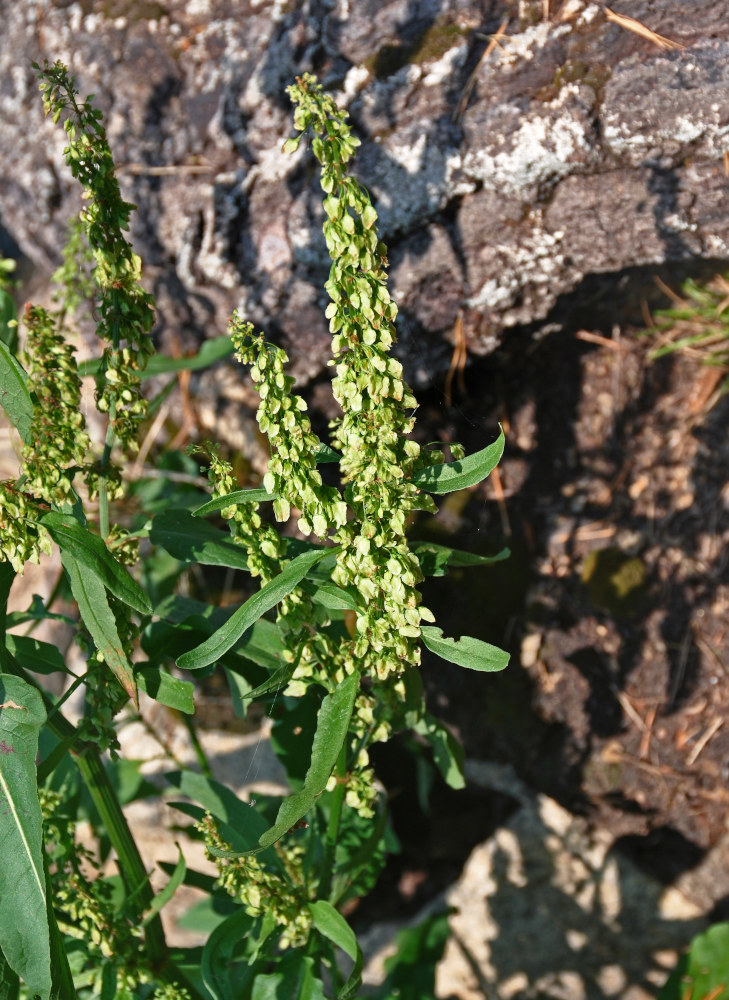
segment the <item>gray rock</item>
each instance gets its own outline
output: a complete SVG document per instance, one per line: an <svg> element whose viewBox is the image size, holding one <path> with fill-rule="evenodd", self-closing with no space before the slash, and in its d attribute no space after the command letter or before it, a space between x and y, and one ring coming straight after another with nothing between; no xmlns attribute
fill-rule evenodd
<svg viewBox="0 0 729 1000"><path fill-rule="evenodd" d="M356 171L373 194L391 253L393 283L402 309L400 335L416 347L409 376L422 385L448 365L452 327L460 315L471 354L487 354L518 324L544 325L558 301L589 276L704 257L729 260L729 191L722 161L729 144L729 0L696 0L688 19L668 0L613 5L685 47L666 51L609 20L600 4L569 0L545 22L539 4L506 5L500 0L357 1L180 0L120 2L30 0L7 6L0 51L3 128L0 134L0 228L32 263L41 286L58 262L68 218L79 208L78 193L62 160L64 133L44 120L31 61L63 59L104 110L125 196L139 205L132 232L160 306L160 344L180 350L222 331L234 307L282 342L292 357L294 374L304 383L322 372L328 341L322 286L330 265L321 234L320 192L310 153L283 156L279 147L292 128L285 88L300 72L312 69L349 109L362 143ZM486 58L486 46L509 10L506 35Z"/></svg>

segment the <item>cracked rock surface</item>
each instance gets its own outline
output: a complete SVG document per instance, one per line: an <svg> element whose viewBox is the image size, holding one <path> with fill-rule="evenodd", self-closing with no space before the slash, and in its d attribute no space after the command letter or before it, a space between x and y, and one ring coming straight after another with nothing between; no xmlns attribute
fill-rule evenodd
<svg viewBox="0 0 729 1000"><path fill-rule="evenodd" d="M729 185L723 159L729 144L729 1L694 0L690 13L667 0L616 0L614 7L680 46L665 49L611 21L601 4L567 0L544 21L541 4L454 0L326 0L285 3L280 0L32 0L7 7L1 44L3 128L0 132L0 233L4 249L22 253L41 286L58 263L67 220L79 207L78 194L62 160L64 134L44 120L31 62L61 59L70 65L84 94L92 91L105 114L125 196L139 205L133 235L161 307L160 342L166 349L185 350L222 330L236 306L289 350L296 378L305 382L320 374L328 342L322 286L328 268L317 179L308 153L284 157L279 148L292 129L285 88L299 72L314 71L348 108L362 143L356 170L375 198L401 312L400 338L418 349L409 376L421 386L448 365L451 334L460 315L470 353L489 354L515 326L553 324L559 298L578 289L586 276L697 258L729 259ZM490 44L502 23L504 36Z"/></svg>

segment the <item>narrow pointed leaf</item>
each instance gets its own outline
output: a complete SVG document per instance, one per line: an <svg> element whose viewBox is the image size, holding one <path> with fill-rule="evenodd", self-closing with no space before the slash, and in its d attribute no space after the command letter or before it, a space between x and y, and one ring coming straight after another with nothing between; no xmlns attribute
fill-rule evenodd
<svg viewBox="0 0 729 1000"><path fill-rule="evenodd" d="M42 818L37 792L36 761L39 730L47 718L40 693L20 678L3 673L0 678L0 882L0 949L10 967L22 980L31 996L37 994L47 1000L51 990L51 958L43 859Z"/></svg>
<svg viewBox="0 0 729 1000"><path fill-rule="evenodd" d="M213 930L203 949L201 967L203 981L214 1000L237 1000L233 983L234 964L233 959L234 953L239 943L246 934L250 932L253 920L244 909L240 908Z"/></svg>
<svg viewBox="0 0 729 1000"><path fill-rule="evenodd" d="M0 949L0 1000L18 1000L20 986L18 977L10 967Z"/></svg>
<svg viewBox="0 0 729 1000"><path fill-rule="evenodd" d="M317 727L312 746L311 761L302 789L282 802L275 823L259 840L260 847L265 848L275 843L311 809L317 796L323 792L335 766L345 740L359 684L359 676L354 674L347 677L335 690L324 698L318 714Z"/></svg>
<svg viewBox="0 0 729 1000"><path fill-rule="evenodd" d="M63 565L69 579L73 596L77 603L81 617L99 651L103 654L105 662L134 703L138 704L136 686L131 665L125 653L118 632L115 617L109 605L104 585L95 575L82 572L82 568L70 551L61 550L61 556Z"/></svg>
<svg viewBox="0 0 729 1000"><path fill-rule="evenodd" d="M5 343L0 341L0 405L10 421L17 430L25 444L30 443L30 432L33 416L33 404L27 385L27 374Z"/></svg>
<svg viewBox="0 0 729 1000"><path fill-rule="evenodd" d="M179 845L176 845L178 849L178 860L167 884L155 895L149 910L142 920L142 926L146 926L151 921L155 915L159 913L166 904L170 902L180 885L184 882L187 870L185 859Z"/></svg>
<svg viewBox="0 0 729 1000"><path fill-rule="evenodd" d="M249 572L246 549L234 542L229 532L218 529L194 516L191 512L181 509L172 509L161 512L154 518L149 540L155 545L159 545L176 558L186 562L195 562L206 565L216 565L234 568Z"/></svg>
<svg viewBox="0 0 729 1000"><path fill-rule="evenodd" d="M141 614L151 614L152 608L144 591L125 567L114 558L100 537L91 533L70 515L52 511L42 517L41 522L62 551L71 554L77 562L86 571L84 575L93 574L117 598Z"/></svg>
<svg viewBox="0 0 729 1000"><path fill-rule="evenodd" d="M227 825L235 833L235 843L231 846L243 852L255 848L260 837L268 827L267 820L250 805L240 800L231 790L221 783L190 771L178 771L166 775L166 780L181 793L202 807L216 819Z"/></svg>
<svg viewBox="0 0 729 1000"><path fill-rule="evenodd" d="M67 672L65 660L57 646L27 636L7 634L5 638L7 650L20 662L23 667L36 673L49 674L56 672Z"/></svg>
<svg viewBox="0 0 729 1000"><path fill-rule="evenodd" d="M272 494L263 489L247 489L235 491L211 500L191 512L198 517L241 504L271 501L277 498L278 494Z"/></svg>
<svg viewBox="0 0 729 1000"><path fill-rule="evenodd" d="M494 672L503 670L509 662L510 655L497 647L478 639L466 636L456 639L444 637L441 629L434 626L421 626L421 637L424 644L428 649L447 661L473 670Z"/></svg>
<svg viewBox="0 0 729 1000"><path fill-rule="evenodd" d="M190 357L170 358L160 354L156 354L148 359L146 367L138 372L139 377L143 379L151 378L168 373L186 370L199 370L207 367L233 353L234 349L231 338L227 335L223 335L204 342L198 353ZM79 363L79 373L82 377L99 374L101 365L101 359L96 358Z"/></svg>
<svg viewBox="0 0 729 1000"><path fill-rule="evenodd" d="M347 954L354 962L354 966L347 980L337 995L337 1000L349 1000L356 995L361 984L361 976L363 965L363 956L353 931L345 919L331 904L324 900L319 900L309 905L313 917L315 926L319 932Z"/></svg>
<svg viewBox="0 0 729 1000"><path fill-rule="evenodd" d="M275 606L297 586L315 564L329 554L330 549L316 549L301 554L291 561L280 574L263 587L237 610L230 619L201 645L180 657L177 662L180 667L193 670L206 666L214 662L234 646L243 635L262 615Z"/></svg>
<svg viewBox="0 0 729 1000"><path fill-rule="evenodd" d="M314 961L311 957L302 955L299 951L276 963L276 971L270 974L260 974L255 979L251 994L251 1000L279 1000L283 997L299 1000L326 1000L323 983L314 973Z"/></svg>
<svg viewBox="0 0 729 1000"><path fill-rule="evenodd" d="M135 677L139 688L160 704L184 713L190 715L194 714L194 686L192 682L183 680L152 664L144 664L135 668Z"/></svg>
<svg viewBox="0 0 729 1000"><path fill-rule="evenodd" d="M411 546L420 563L422 571L425 576L444 576L449 568L489 565L504 560L510 556L510 551L507 547L493 555L487 556L455 549L429 542L413 542Z"/></svg>
<svg viewBox="0 0 729 1000"><path fill-rule="evenodd" d="M485 479L497 465L503 453L505 442L504 430L501 429L499 436L495 442L484 449L458 461L431 466L416 473L411 480L416 486L430 493L443 494L471 487Z"/></svg>

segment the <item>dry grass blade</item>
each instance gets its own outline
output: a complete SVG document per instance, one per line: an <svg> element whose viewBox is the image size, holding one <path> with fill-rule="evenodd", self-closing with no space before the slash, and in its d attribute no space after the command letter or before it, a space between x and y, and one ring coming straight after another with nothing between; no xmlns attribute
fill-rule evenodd
<svg viewBox="0 0 729 1000"><path fill-rule="evenodd" d="M458 387L462 395L466 394L464 371L467 360L467 345L463 325L462 316L459 312L454 327L454 349L449 369L445 381L444 391L446 407L450 408L452 401L452 385L454 374L458 372Z"/></svg>
<svg viewBox="0 0 729 1000"><path fill-rule="evenodd" d="M685 46L656 33L635 19L626 15L619 14L614 12L608 8L604 8L608 20L650 41L654 44L663 49L683 49Z"/></svg>
<svg viewBox="0 0 729 1000"><path fill-rule="evenodd" d="M494 35L490 39L489 43L480 58L476 66L470 75L464 87L455 110L452 117L454 121L459 121L465 111L474 88L478 73L481 67L489 57L504 35L509 22L508 18L505 18Z"/></svg>

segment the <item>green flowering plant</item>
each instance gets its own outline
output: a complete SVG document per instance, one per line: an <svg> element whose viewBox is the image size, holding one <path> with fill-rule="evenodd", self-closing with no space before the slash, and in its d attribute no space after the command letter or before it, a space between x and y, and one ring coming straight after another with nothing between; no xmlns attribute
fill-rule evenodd
<svg viewBox="0 0 729 1000"><path fill-rule="evenodd" d="M46 111L67 133L66 161L85 198L57 273L59 310L25 308L20 355L9 334L0 343L0 400L21 441L19 476L0 485L0 793L11 807L0 811L0 997L256 1000L272 996L348 999L359 993L364 958L341 909L373 889L390 843L386 803L370 762L370 747L407 728L428 742L444 778L455 788L464 786L461 751L450 732L425 708L419 670L422 646L458 665L488 672L506 667L508 654L476 638L445 638L417 589L426 575L490 560L440 546L411 543L406 530L416 512L436 510L433 495L471 487L490 474L503 452L503 436L473 456L422 449L412 436L416 403L392 350L397 309L387 290L387 253L377 234L377 211L349 168L358 141L335 103L308 74L290 88L298 136L285 144L289 152L309 133L325 197L324 236L332 262L328 282L334 396L341 410L325 443L314 433L305 402L294 390L285 353L235 313L226 336L206 343L195 358L174 361L153 355L153 302L141 284L141 264L125 235L133 206L122 201L101 116L90 97L81 102L73 79L61 63L37 68ZM214 442L195 446L207 469L209 492L169 481L160 493L125 482L121 471L155 405L142 394L143 379L209 363L233 352L259 391L258 426L269 442L271 459L260 487L241 489L231 461ZM183 853L156 895L121 807L118 726L141 711L139 692L186 716L201 768L169 770L164 779L192 833L203 840L213 874L188 871ZM222 670L236 712L244 718L252 701L284 707L273 722L272 745L286 768L291 794L248 803L214 779L194 730L196 682ZM195 952L169 947L159 913L183 883L206 889L211 901L206 943ZM9 615L6 604L14 576L57 546L64 571L50 599ZM217 607L190 594L190 568L216 565L248 573L254 593L236 607ZM53 604L61 592L74 600L78 615L68 619L85 669L77 673L55 647L7 628L56 617ZM404 936L403 963L422 953L429 972L448 932L443 915ZM102 354L78 367L70 341L77 311L93 304ZM94 442L81 413L82 381L96 378L95 405L106 422L102 440ZM76 811L82 801L98 839L98 851L77 841ZM75 727L63 713L64 699L81 686L85 708ZM406 976L396 955L378 997L392 996ZM44 677L67 674L67 692L59 698ZM104 866L111 848L120 873L110 878ZM322 477L323 463L337 464L338 476ZM135 495L134 520L124 509L130 494Z"/></svg>

